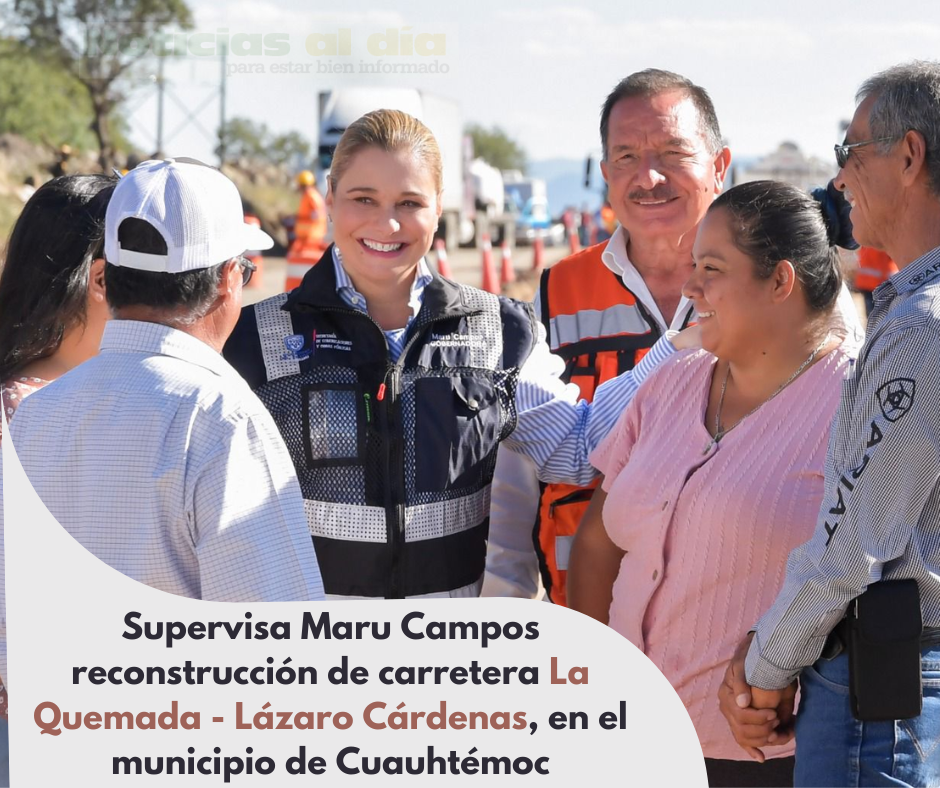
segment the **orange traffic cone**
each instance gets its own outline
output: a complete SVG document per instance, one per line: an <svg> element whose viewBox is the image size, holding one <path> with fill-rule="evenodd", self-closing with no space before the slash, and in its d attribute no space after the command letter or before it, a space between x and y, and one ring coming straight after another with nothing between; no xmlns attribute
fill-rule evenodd
<svg viewBox="0 0 940 788"><path fill-rule="evenodd" d="M491 293L498 294L501 290L495 268L491 242L488 234L482 235L482 282L481 289Z"/></svg>
<svg viewBox="0 0 940 788"><path fill-rule="evenodd" d="M533 258L532 271L540 271L544 266L544 243L542 237L538 236L533 240Z"/></svg>
<svg viewBox="0 0 940 788"><path fill-rule="evenodd" d="M501 268L500 281L503 285L511 283L516 280L511 254L511 249L508 240L504 240L501 245Z"/></svg>
<svg viewBox="0 0 940 788"><path fill-rule="evenodd" d="M449 279L453 278L449 265L448 260L445 241L440 238L435 241L434 246L439 274L443 277Z"/></svg>
<svg viewBox="0 0 940 788"><path fill-rule="evenodd" d="M322 244L306 243L295 241L288 251L286 258L287 266L285 282L285 292L289 292L299 286L304 277L320 259L326 247Z"/></svg>
<svg viewBox="0 0 940 788"><path fill-rule="evenodd" d="M581 247L577 232L577 231L573 226L568 230L569 247L570 253L574 254L580 251Z"/></svg>
<svg viewBox="0 0 940 788"><path fill-rule="evenodd" d="M257 267L248 285L249 288L261 288L263 284L263 257L260 251L254 250L249 250L243 255L248 259ZM245 223L261 228L260 219L253 215L247 214L244 217Z"/></svg>

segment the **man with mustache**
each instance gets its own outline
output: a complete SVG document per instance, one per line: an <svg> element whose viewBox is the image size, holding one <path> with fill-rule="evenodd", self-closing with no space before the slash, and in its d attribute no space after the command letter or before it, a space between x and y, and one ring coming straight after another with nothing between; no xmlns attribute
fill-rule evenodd
<svg viewBox="0 0 940 788"><path fill-rule="evenodd" d="M600 130L603 152L601 167L608 189L608 200L620 224L609 240L568 257L544 273L536 303L552 350L566 360L565 380L579 384L582 397L591 401L597 385L631 369L646 355L645 369L675 350L668 340L689 323L693 313L692 304L680 291L692 271L691 251L697 228L711 202L721 192L732 156L723 143L714 107L707 92L679 74L651 68L626 77L613 89L602 107ZM566 579L570 545L594 488L539 484L532 463L513 452L501 451L493 487L488 558L484 595L533 597L537 593L539 572L550 601L566 605ZM667 338L649 352L661 337Z"/></svg>

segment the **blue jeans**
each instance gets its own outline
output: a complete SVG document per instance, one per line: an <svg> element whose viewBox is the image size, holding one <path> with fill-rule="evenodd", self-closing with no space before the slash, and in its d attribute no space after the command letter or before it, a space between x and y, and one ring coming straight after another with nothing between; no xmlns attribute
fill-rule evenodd
<svg viewBox="0 0 940 788"><path fill-rule="evenodd" d="M9 784L9 751L8 728L8 721L4 719L0 719L0 788L6 788Z"/></svg>
<svg viewBox="0 0 940 788"><path fill-rule="evenodd" d="M940 786L940 649L933 648L922 651L923 687L923 713L915 719L884 722L860 722L852 716L849 697L848 658L845 653L832 660L820 660L800 674L801 700L796 722L796 761L794 775L794 786Z"/></svg>

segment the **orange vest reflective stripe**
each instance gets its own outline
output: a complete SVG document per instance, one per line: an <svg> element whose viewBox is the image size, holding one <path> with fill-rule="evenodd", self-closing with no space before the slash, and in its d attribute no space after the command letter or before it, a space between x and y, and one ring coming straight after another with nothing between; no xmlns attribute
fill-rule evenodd
<svg viewBox="0 0 940 788"><path fill-rule="evenodd" d="M885 252L867 247L861 247L858 251L858 266L855 277L855 286L857 290L870 292L900 270L894 262Z"/></svg>
<svg viewBox="0 0 940 788"><path fill-rule="evenodd" d="M540 291L542 320L545 324L551 350L566 361L564 379L579 385L583 399L591 401L598 385L633 367L661 335L660 329L639 301L617 276L604 265L602 257L606 241L566 258L543 273ZM566 577L571 544L596 485L583 488L567 485L543 485L533 538L547 595L556 604L566 605Z"/></svg>

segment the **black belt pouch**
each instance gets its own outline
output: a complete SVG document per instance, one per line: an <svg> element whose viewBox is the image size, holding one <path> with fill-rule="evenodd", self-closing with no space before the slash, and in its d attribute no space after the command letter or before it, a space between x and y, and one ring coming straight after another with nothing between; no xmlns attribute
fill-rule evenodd
<svg viewBox="0 0 940 788"><path fill-rule="evenodd" d="M922 622L918 586L914 579L875 582L851 603L848 617L850 692L853 715L861 721L880 721L912 718L920 715L922 710L921 638Z"/></svg>

